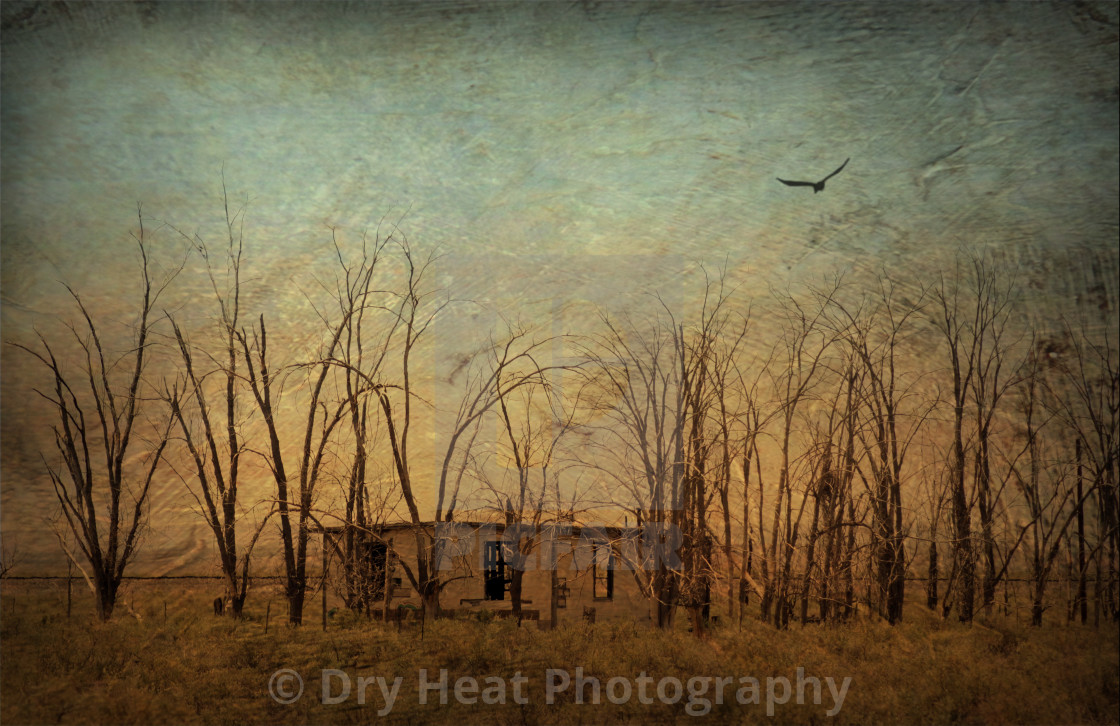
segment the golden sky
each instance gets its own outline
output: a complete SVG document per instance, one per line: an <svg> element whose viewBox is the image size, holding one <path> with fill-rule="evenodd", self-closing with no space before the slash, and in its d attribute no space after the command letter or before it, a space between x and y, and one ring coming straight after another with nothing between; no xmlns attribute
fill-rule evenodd
<svg viewBox="0 0 1120 726"><path fill-rule="evenodd" d="M695 301L702 270L725 266L747 296L844 272L855 280L883 269L914 286L939 273L959 248L986 251L1021 271L1035 315L1055 317L1069 300L1100 285L1116 300L1114 265L1118 218L1117 63L1115 5L1026 3L660 3L184 3L101 3L60 9L5 2L2 60L2 338L29 344L36 329L55 332L73 314L60 281L75 287L121 339L134 308L136 204L141 201L160 265L174 266L185 248L163 222L218 243L222 236L221 176L245 216L247 316L265 311L294 356L317 335L309 295L332 268L331 227L350 245L384 219L397 220L415 247L443 252L433 278L453 297L480 305L436 330L427 357L434 370L450 369L503 314L554 332L587 332L598 308L640 312L651 290L684 304ZM2 532L28 554L32 569L57 570L59 559L42 521L55 504L38 455L51 439L31 387L44 379L27 355L5 345L2 352ZM210 543L188 501L169 488L152 502L165 525L150 533L137 572L190 571ZM194 326L205 325L207 280L193 257L163 302ZM822 192L782 186L775 178L818 180L850 156L851 162Z"/></svg>

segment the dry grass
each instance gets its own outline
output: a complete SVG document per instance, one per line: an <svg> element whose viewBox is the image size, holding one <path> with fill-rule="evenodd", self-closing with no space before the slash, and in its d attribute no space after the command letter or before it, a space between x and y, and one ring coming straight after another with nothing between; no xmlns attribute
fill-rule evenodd
<svg viewBox="0 0 1120 726"><path fill-rule="evenodd" d="M319 627L319 607L311 606L310 624L297 630L285 626L279 595L256 589L241 623L209 614L216 585L197 581L131 583L113 623L94 623L88 592L75 588L75 613L65 617L65 583L6 581L0 594L0 721L7 723L687 723L1117 723L1120 677L1117 628L1048 627L1038 631L997 618L969 627L936 619L916 604L908 608L906 622L896 627L864 620L842 628L812 626L780 632L754 621L716 631L708 642L699 642L684 632L661 633L633 624L578 625L549 632L504 622L439 621L424 629L388 627L336 611L325 634ZM574 677L577 666L602 680L621 675L633 684L642 670L654 677L735 676L723 703L701 717L686 713L687 693L678 704L640 704L636 695L627 703L577 704L571 687L551 705L545 702L545 669L565 669ZM826 716L834 701L825 686L822 705L778 704L769 720L765 705L739 705L733 696L740 676L783 677L793 679L798 666L811 676L853 679L839 715ZM513 703L510 689L505 704L448 705L418 704L418 670L448 669L452 686L458 676L511 678L518 672L527 677L526 704ZM351 676L404 677L391 713L378 716L385 703L376 685L363 706L353 697L338 705L320 703L320 672L338 668ZM288 667L303 675L307 687L298 703L280 706L267 693L271 673ZM265 603L272 596L272 616L267 634L263 625ZM714 698L712 689L698 701Z"/></svg>

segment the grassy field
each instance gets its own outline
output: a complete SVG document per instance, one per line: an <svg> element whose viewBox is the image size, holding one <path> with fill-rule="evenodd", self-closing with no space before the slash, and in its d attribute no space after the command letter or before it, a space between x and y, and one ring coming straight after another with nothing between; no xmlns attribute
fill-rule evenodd
<svg viewBox="0 0 1120 726"><path fill-rule="evenodd" d="M683 723L1118 723L1120 676L1117 627L1052 626L1036 630L996 616L969 627L936 618L916 604L908 607L904 624L894 627L864 619L845 627L797 626L783 633L752 620L717 630L703 643L684 632L661 633L634 624L582 624L550 631L508 622L439 621L424 628L385 626L336 611L323 633L318 606L310 608L309 625L294 630L285 624L280 596L257 590L241 623L209 614L217 585L203 581L132 582L112 623L95 623L88 591L75 582L73 614L67 619L64 581L7 581L0 590L0 720L5 724L62 723L438 723L454 724ZM270 679L281 668L296 672L305 683L301 698L283 705L270 694ZM447 703L441 705L439 689L419 691L421 668L429 683L440 683L440 669L447 669ZM284 674L271 681L276 696L295 695L295 680ZM580 667L584 678L599 680L598 704L593 682L585 682L580 703L575 689ZM810 676L822 683L818 705ZM267 633L264 620L269 596L272 603ZM369 679L359 703L360 677ZM572 682L561 691L564 671Z"/></svg>

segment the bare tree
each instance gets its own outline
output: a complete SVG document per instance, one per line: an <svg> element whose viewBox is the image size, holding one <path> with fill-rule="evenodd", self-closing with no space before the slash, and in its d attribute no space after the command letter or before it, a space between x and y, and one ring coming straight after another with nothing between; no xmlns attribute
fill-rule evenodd
<svg viewBox="0 0 1120 726"><path fill-rule="evenodd" d="M1016 283L1013 274L998 274L991 263L974 256L970 261L972 268L969 281L974 304L972 346L974 372L971 378L971 397L974 410L976 443L973 472L981 530L980 545L984 571L981 590L981 605L986 610L992 606L999 579L996 572L997 559L994 523L1003 486L993 480L992 461L993 440L997 434L992 427L1004 395L1016 382L1012 374L1019 368L1008 359L1018 341L1010 339L1009 320L1015 300L1013 293Z"/></svg>
<svg viewBox="0 0 1120 726"><path fill-rule="evenodd" d="M215 538L229 606L225 611L235 618L241 617L248 587L251 554L268 518L262 517L248 544L238 550L237 522L244 517L243 504L239 502L240 462L246 446L242 431L244 415L240 401L245 381L241 371L243 354L238 342L240 320L241 268L243 249L243 211L230 212L228 195L223 179L223 203L226 233L225 271L216 271L204 239L179 232L202 256L219 311L215 321L221 348L193 345L173 316L169 316L182 366L178 380L162 396L168 402L193 468L194 487L190 488L202 515Z"/></svg>
<svg viewBox="0 0 1120 726"><path fill-rule="evenodd" d="M334 357L327 362L337 368L349 435L340 444L340 459L350 461L341 477L345 485L342 541L324 540L336 545L343 576L343 599L348 608L371 610L374 598L384 590L387 573L372 565L370 549L365 544L376 538L377 513L385 513L388 497L386 492L371 492L369 482L380 420L377 393L383 386L382 373L396 326L395 317L390 313L388 323L384 323L386 298L392 299L392 293L375 288L375 272L380 272L383 252L396 241L396 226L385 236L380 229L372 240L363 234L360 254L347 259L332 229L332 240L339 264L330 294L341 322L342 333ZM375 495L380 505L372 506Z"/></svg>
<svg viewBox="0 0 1120 726"><path fill-rule="evenodd" d="M774 358L777 368L768 371L777 406L778 440L778 483L769 532L770 544L765 544L765 529L760 521L760 534L764 542L764 589L760 614L763 620L772 619L776 627L787 627L792 610L791 574L801 520L808 497L800 496L796 520L793 515L795 468L811 463L796 451L800 407L818 395L817 390L826 371L827 356L837 337L827 324L826 313L838 284L830 293L814 295L808 308L790 294L777 296L783 328ZM759 478L760 520L764 482Z"/></svg>
<svg viewBox="0 0 1120 726"><path fill-rule="evenodd" d="M1111 336L1115 320L1101 326L1101 334L1095 336L1085 325L1076 330L1069 324L1064 329L1061 344L1053 343L1048 355L1052 353L1062 374L1061 380L1054 384L1061 417L1075 438L1077 451L1083 458L1077 467L1087 469L1090 486L1077 501L1094 501L1097 518L1097 540L1092 557L1096 564L1096 603L1114 620L1120 617L1120 575L1117 558L1120 554L1120 411L1120 362L1116 342ZM1085 545L1079 542L1078 580L1084 578L1088 562L1085 558ZM1079 508L1080 516L1084 517L1083 502Z"/></svg>
<svg viewBox="0 0 1120 726"><path fill-rule="evenodd" d="M915 403L917 376L907 375L898 356L900 347L914 334L912 319L920 311L921 299L916 303L901 300L896 283L881 275L874 299L870 300L866 311L851 311L834 299L832 307L840 313L836 332L843 337L864 373L864 392L860 404L862 425L858 433L871 477L868 488L871 503L873 552L881 613L892 625L902 618L906 569L902 494L905 463L911 444L935 403Z"/></svg>
<svg viewBox="0 0 1120 726"><path fill-rule="evenodd" d="M926 606L932 611L937 611L941 599L940 583L941 575L941 568L939 550L939 535L949 493L948 481L943 467L939 467L924 478L925 482L924 492L927 517L927 561Z"/></svg>
<svg viewBox="0 0 1120 726"><path fill-rule="evenodd" d="M588 462L613 480L613 488L627 494L627 502L615 495L615 503L627 507L634 516L638 527L645 527L653 561L637 563L631 569L639 588L651 600L658 628L670 628L677 596L678 578L660 547L673 545L675 538L670 519L679 497L682 474L680 462L684 433L683 408L678 364L674 356L675 331L671 318L667 324L662 314L653 314L650 320L638 322L628 317L618 322L603 314L599 317L604 332L592 335L581 351L589 365L584 369L590 386L599 390L597 407L604 423L596 426L598 439L594 441L595 459Z"/></svg>
<svg viewBox="0 0 1120 726"><path fill-rule="evenodd" d="M720 536L711 524L717 495L723 511L724 553L729 574L734 567L731 545L730 508L730 483L732 475L732 423L739 401L729 383L732 370L748 331L748 319L731 310L731 290L727 290L725 273L716 279L707 279L697 322L691 326L680 322L676 327L676 355L679 361L681 386L684 400L683 413L687 425L683 455L683 474L679 506L674 508L674 522L681 534L681 581L679 602L689 613L694 635L704 637L708 622L712 589L718 576L715 551Z"/></svg>
<svg viewBox="0 0 1120 726"><path fill-rule="evenodd" d="M749 601L749 594L752 589L761 597L765 592L754 576L755 542L765 545L762 523L763 514L764 492L760 485L757 508L758 512L758 531L752 525L751 504L752 468L757 482L763 481L759 446L760 437L776 410L767 408L760 389L762 379L770 360L756 360L751 375L749 366L736 364L734 369L735 381L734 388L739 399L738 423L742 430L739 449L742 483L742 539L739 572L738 593L740 627ZM767 566L767 559L761 556L760 560L763 568Z"/></svg>
<svg viewBox="0 0 1120 726"><path fill-rule="evenodd" d="M1024 364L1017 398L1020 427L1016 433L1022 442L1019 452L1011 458L1010 466L1015 483L1023 496L1030 519L1022 526L1016 547L1026 533L1030 532L1031 625L1041 626L1045 605L1045 595L1051 570L1059 553L1064 536L1071 523L1075 521L1083 503L1080 497L1067 507L1077 492L1070 484L1073 462L1053 454L1069 447L1055 435L1054 417L1043 399L1046 389L1045 359L1038 355L1042 348L1032 345L1032 354ZM1049 438L1058 438L1057 447L1048 444Z"/></svg>
<svg viewBox="0 0 1120 726"><path fill-rule="evenodd" d="M984 332L977 326L980 306L972 298L961 300L969 295L958 261L955 277L948 281L943 275L931 293L937 309L929 317L944 339L952 381L953 430L949 461L953 535L953 573L959 584L958 613L961 622L972 622L975 604L975 559L972 530L972 505L966 487L965 413L978 363L977 358Z"/></svg>
<svg viewBox="0 0 1120 726"><path fill-rule="evenodd" d="M521 623L523 577L534 552L550 542L553 526L562 524L573 513L564 509L567 500L561 490L560 473L563 463L557 460L559 446L563 438L578 426L577 418L582 407L579 392L564 399L546 376L525 375L535 372L563 373L566 368L543 366L531 358L525 358L528 370L497 369L495 393L497 400L495 410L506 445L501 468L508 476L497 475L495 482L483 473L484 484L495 500L494 506L504 519L502 556L510 570L509 587L513 616ZM553 605L556 598L557 562L546 563L553 576ZM508 387L505 382L512 377L523 377L526 383L516 388Z"/></svg>
<svg viewBox="0 0 1120 726"><path fill-rule="evenodd" d="M285 569L285 595L288 601L290 624L301 625L307 584L307 552L317 486L321 479L327 446L345 411L345 402L332 406L325 400L324 387L330 368L326 363L304 364L288 371L306 370L307 400L301 402L306 418L302 445L296 457L296 480L290 480L285 462L278 423L279 404L283 396L282 373L271 368L265 319L263 313L252 330L242 330L238 336L244 352L251 389L267 430L270 449L260 453L269 464L277 489L275 502L280 529ZM323 358L329 358L337 345L342 328L338 325L323 344Z"/></svg>
<svg viewBox="0 0 1120 726"><path fill-rule="evenodd" d="M269 464L276 487L275 507L280 530L285 572L285 595L288 601L289 623L301 625L307 585L307 556L310 528L315 519L315 508L318 486L325 476L327 460L331 455L330 446L342 421L351 407L351 398L333 395L327 381L337 366L337 355L352 320L361 308L343 306L336 318L319 311L325 333L314 360L301 362L277 370L269 350L265 317L262 313L253 329L242 328L237 335L244 357L250 390L267 430L269 449L256 452ZM288 463L285 458L280 422L281 404L286 397L295 408L303 426L302 443L296 453L295 480L290 479ZM298 374L302 374L299 400L290 392L285 396L285 383Z"/></svg>
<svg viewBox="0 0 1120 726"><path fill-rule="evenodd" d="M35 390L53 407L57 418L53 430L58 459L43 458L67 526L89 571L86 576L94 591L98 618L110 619L124 572L136 551L147 520L147 505L152 484L170 435L171 418L165 415L153 416L150 396L146 395L154 313L159 297L182 267L174 268L159 281L154 280L142 212L138 207L139 233L133 235L140 253L140 301L128 348L116 358L101 337L100 326L77 292L67 286L83 321L78 324L66 323L77 345L76 356L62 357L55 351L61 349L39 333L39 349L15 343L40 361L50 373L51 388ZM77 556L67 550L67 555L85 573Z"/></svg>
<svg viewBox="0 0 1120 726"><path fill-rule="evenodd" d="M392 320L391 328L382 345L382 349L391 351L395 359L392 366L380 366L385 371L378 380L364 373L360 376L377 399L386 431L396 483L406 507L416 543L416 560L410 563L401 558L400 564L411 585L420 595L424 617L429 620L439 615L441 590L448 580L441 572L443 554L436 530L441 523L452 522L462 477L480 421L504 395L523 386L542 381L546 368L533 364L535 352L544 343L532 340L524 330L512 330L507 338L484 349L467 378L467 387L448 438L439 473L434 521L426 521L412 480L413 462L409 447L414 401L417 397L412 361L425 334L449 301L427 286L426 276L436 257L417 258L407 240L402 237L397 241L403 269L404 284L391 305L386 306Z"/></svg>
<svg viewBox="0 0 1120 726"><path fill-rule="evenodd" d="M845 522L845 509L852 496L852 485L859 466L857 455L864 452L855 445L862 433L859 420L866 374L862 361L850 347L841 351L838 369L833 372L834 385L822 391L818 408L819 415L809 422L811 449L808 457L812 462L812 475L806 494L813 498L813 508L805 555L805 565L800 594L800 617L803 624L809 621L808 602L811 596L815 570L820 569L818 599L820 620L837 620L842 616L841 603L851 606L847 599L855 593L849 588L851 568L843 566L845 529L855 526L850 522ZM823 552L818 554L817 545L823 537Z"/></svg>
<svg viewBox="0 0 1120 726"><path fill-rule="evenodd" d="M713 480L722 514L722 551L726 572L727 613L729 617L735 612L737 588L739 592L740 614L749 597L748 575L752 550L748 504L749 494L746 487L750 476L750 463L753 452L745 451L753 436L749 431L752 423L757 424L756 387L746 383L749 378L741 364L742 348L750 328L750 314L749 310L738 320L732 335L722 335L717 341L710 370L714 400L712 423L718 449L718 460ZM740 557L737 563L733 527L735 519L732 504L732 481L738 468L744 479Z"/></svg>
<svg viewBox="0 0 1120 726"><path fill-rule="evenodd" d="M660 628L670 628L675 606L687 609L695 635L704 636L718 570L716 556L720 536L711 525L717 496L724 509L724 551L730 570L730 481L734 456L732 425L738 405L730 386L735 357L747 330L746 318L734 314L723 275L706 281L696 322L677 321L676 313L658 298L659 311L640 323L627 318L620 323L601 315L605 332L592 337L585 349L590 383L599 389L600 409L606 423L600 430L598 467L629 494L627 505L656 551L652 559L632 568L636 581L656 610L655 621ZM677 545L679 560L667 556L661 545Z"/></svg>

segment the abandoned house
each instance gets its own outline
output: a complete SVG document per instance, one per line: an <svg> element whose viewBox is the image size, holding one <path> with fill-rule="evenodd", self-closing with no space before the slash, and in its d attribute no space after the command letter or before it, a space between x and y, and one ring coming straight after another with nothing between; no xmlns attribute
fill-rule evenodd
<svg viewBox="0 0 1120 726"><path fill-rule="evenodd" d="M417 529L436 548L439 578L442 583L439 613L444 616L493 611L493 618L514 616L516 592L520 584L521 619L562 622L582 619L592 621L628 619L646 621L652 618L651 603L639 583L647 581L656 559L644 541L642 529L631 527L582 527L574 525L545 526L538 532L528 525L511 527L481 521L414 525L410 523L388 524L369 530L340 526L322 528L322 566L327 575L327 587L349 607L366 611L373 617L397 618L421 611L421 598L405 569L417 570Z"/></svg>

